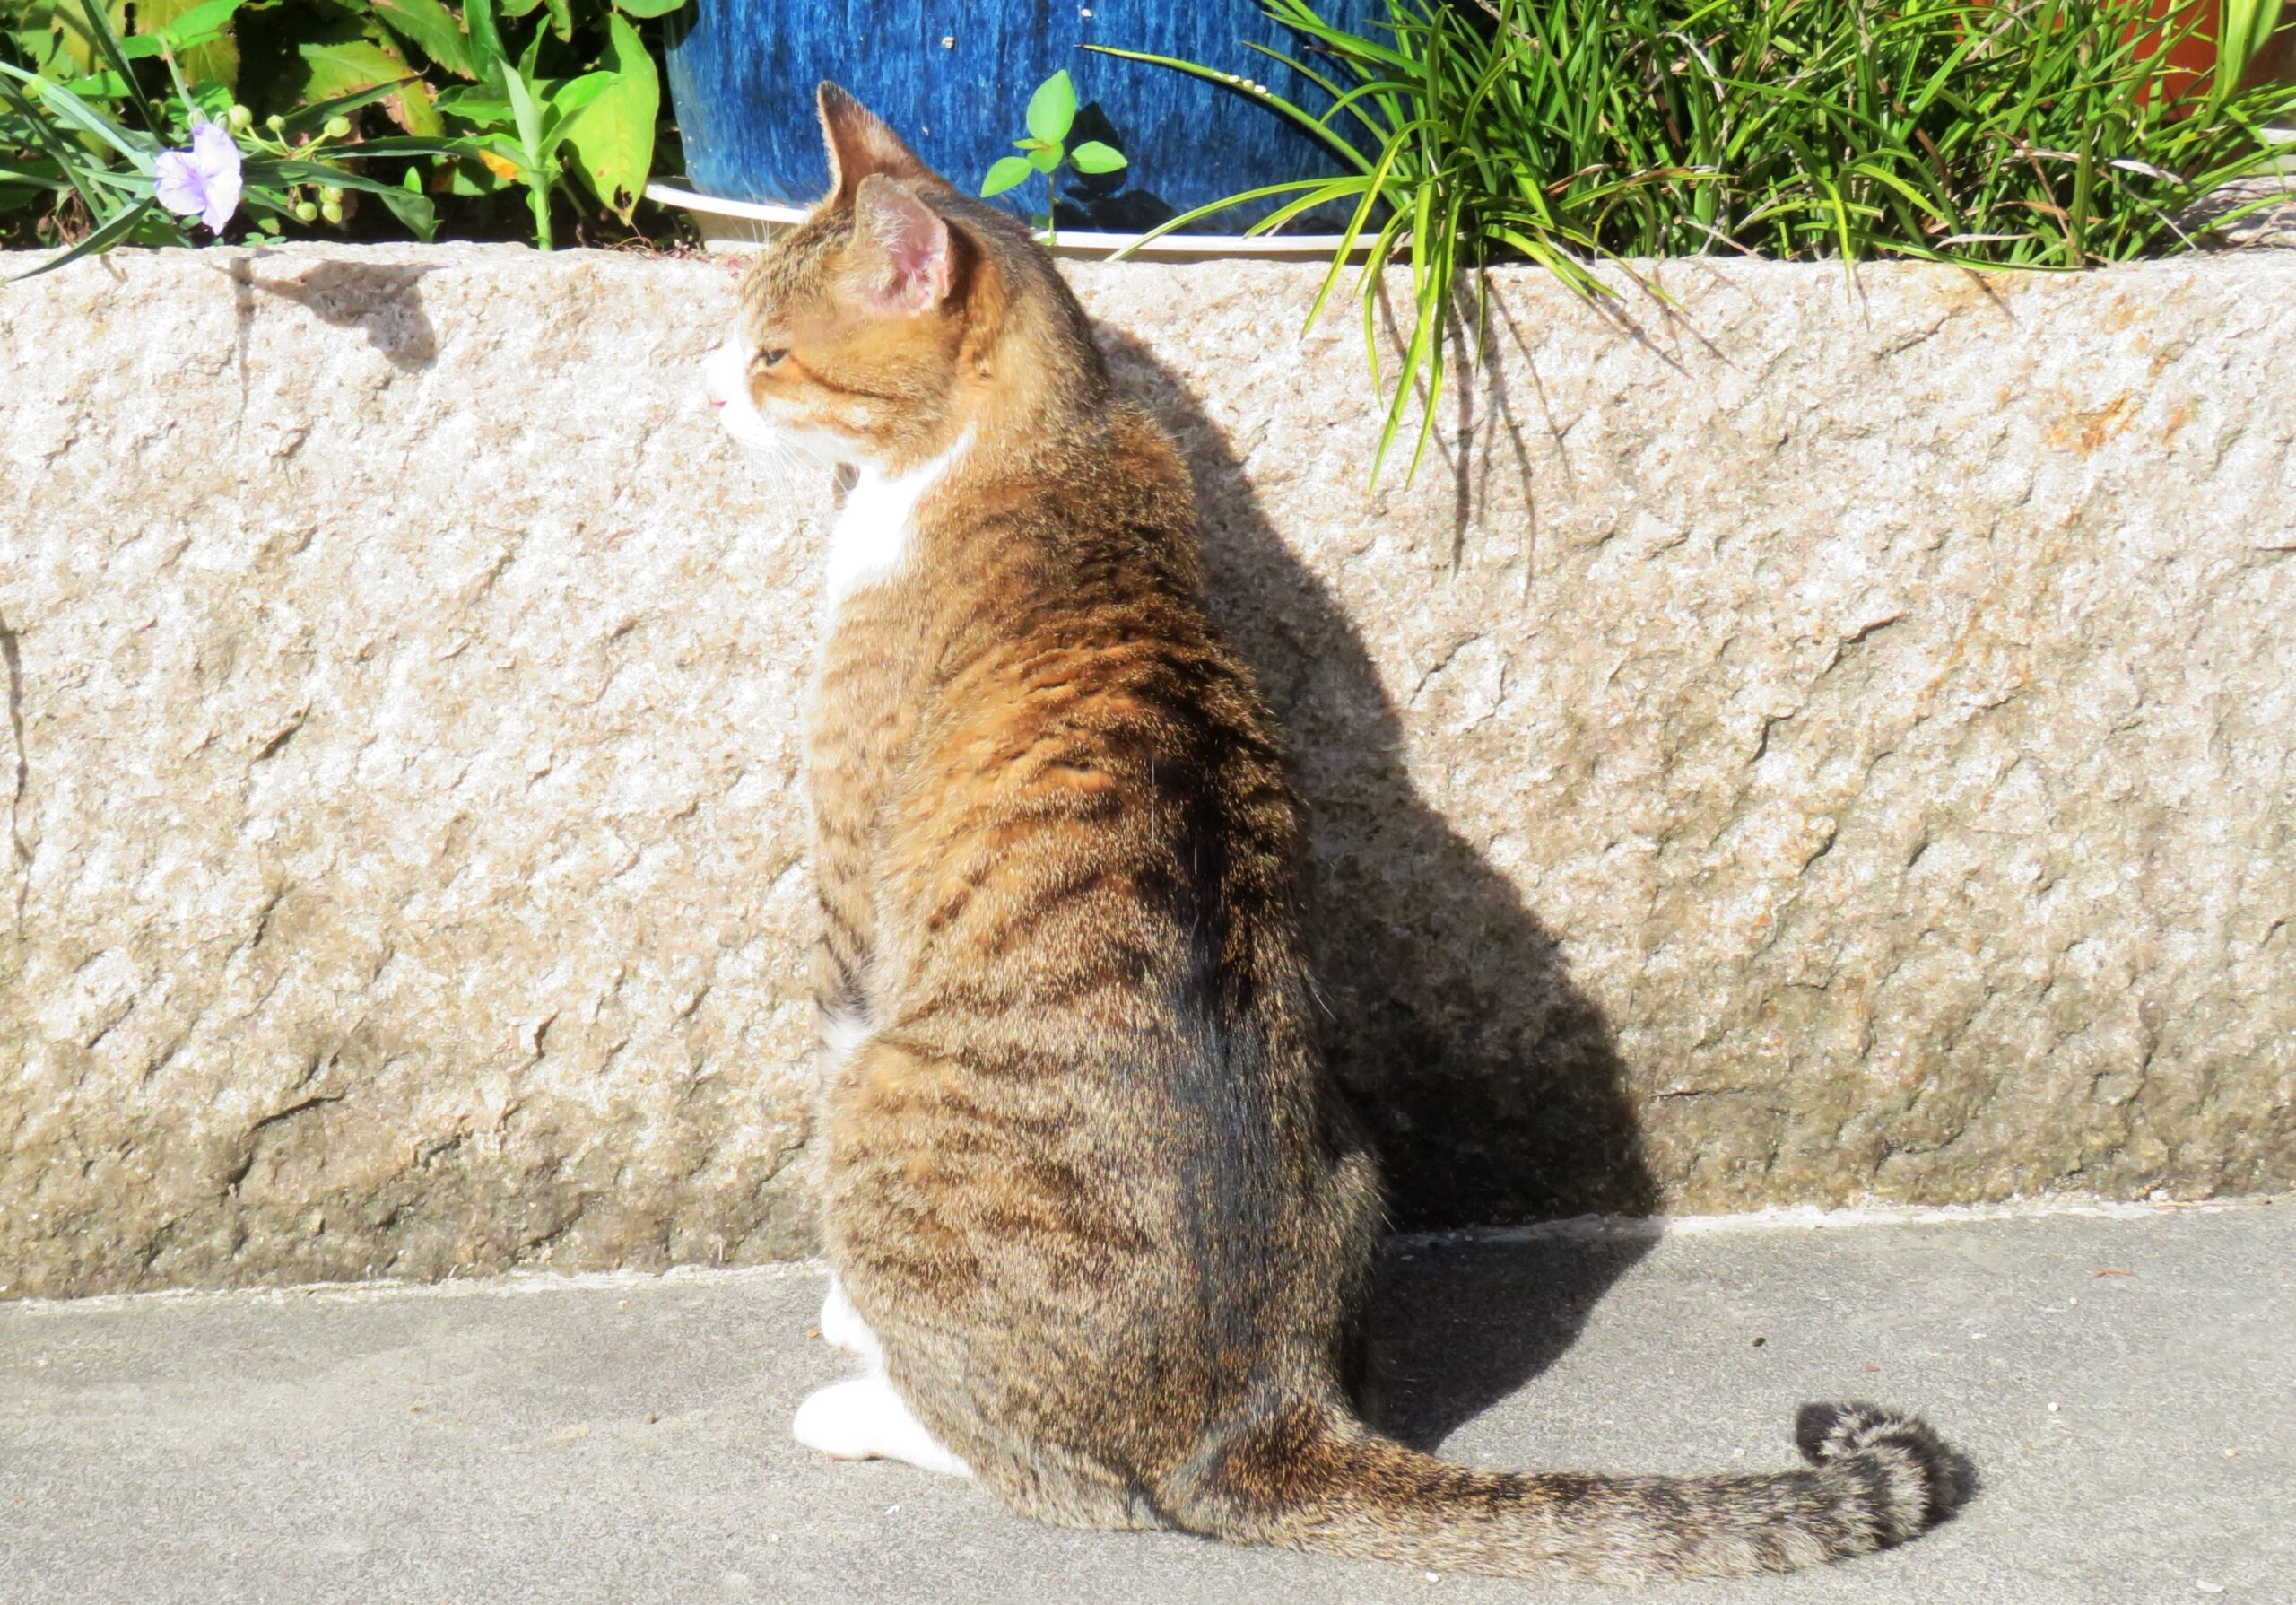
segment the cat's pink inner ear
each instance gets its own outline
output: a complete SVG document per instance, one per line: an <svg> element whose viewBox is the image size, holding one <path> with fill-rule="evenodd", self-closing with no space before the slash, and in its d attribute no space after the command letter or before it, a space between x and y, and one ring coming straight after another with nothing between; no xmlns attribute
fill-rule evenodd
<svg viewBox="0 0 2296 1605"><path fill-rule="evenodd" d="M874 176L862 183L857 199L860 225L883 262L883 280L872 287L873 298L887 310L916 315L935 309L948 293L953 280L952 248L947 224L938 214L896 181Z"/></svg>

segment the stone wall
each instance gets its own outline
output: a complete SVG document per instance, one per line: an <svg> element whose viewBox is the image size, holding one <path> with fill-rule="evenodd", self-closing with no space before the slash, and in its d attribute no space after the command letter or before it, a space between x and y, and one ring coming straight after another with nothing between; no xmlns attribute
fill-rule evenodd
<svg viewBox="0 0 2296 1605"><path fill-rule="evenodd" d="M1376 421L1351 319L1296 339L1313 271L1266 264L1076 268L1122 374L1179 432L1203 487L1217 602L1283 716L1316 823L1315 895L1335 1060L1382 1137L1403 1224L1471 1223L1588 1209L2265 1191L2296 1179L2296 258L2267 254L2072 277L1683 263L1655 275L1679 310L1639 292L1587 306L1531 274L1500 280L1490 373L1446 398L1442 441L1415 485L1363 489ZM718 438L695 379L733 301L723 264L474 247L133 253L0 290L0 632L11 697L0 751L9 834L0 954L0 1279L10 1296L175 1285L771 1259L808 1246L804 824L797 750L826 487L781 480Z"/></svg>

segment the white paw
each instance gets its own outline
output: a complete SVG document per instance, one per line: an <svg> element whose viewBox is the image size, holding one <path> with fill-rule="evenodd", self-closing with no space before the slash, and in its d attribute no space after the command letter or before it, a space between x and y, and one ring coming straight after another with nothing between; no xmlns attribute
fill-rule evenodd
<svg viewBox="0 0 2296 1605"><path fill-rule="evenodd" d="M877 1458L900 1461L947 1476L970 1477L967 1464L939 1444L911 1414L882 1374L874 1374L818 1391L803 1401L792 1422L792 1433L798 1443L836 1459L857 1460Z"/></svg>
<svg viewBox="0 0 2296 1605"><path fill-rule="evenodd" d="M823 1065L827 1069L834 1070L848 1062L875 1032L874 1022L865 1016L832 1009L822 1020L820 1048Z"/></svg>
<svg viewBox="0 0 2296 1605"><path fill-rule="evenodd" d="M882 1349L875 1336L845 1295L840 1279L833 1272L818 1322L822 1339L834 1347L868 1361L874 1368L882 1365Z"/></svg>

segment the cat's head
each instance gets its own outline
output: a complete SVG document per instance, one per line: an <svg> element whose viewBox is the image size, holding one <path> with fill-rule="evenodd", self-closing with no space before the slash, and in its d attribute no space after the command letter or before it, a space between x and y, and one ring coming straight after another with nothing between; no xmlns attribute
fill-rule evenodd
<svg viewBox="0 0 2296 1605"><path fill-rule="evenodd" d="M929 169L886 125L836 85L822 83L816 96L832 175L830 195L802 222L782 232L761 251L743 279L737 326L708 363L709 396L726 430L744 444L802 454L817 461L895 471L938 455L970 430L976 437L1027 420L1041 430L1046 406L1104 382L1083 317L1049 260L1019 222L962 194Z"/></svg>

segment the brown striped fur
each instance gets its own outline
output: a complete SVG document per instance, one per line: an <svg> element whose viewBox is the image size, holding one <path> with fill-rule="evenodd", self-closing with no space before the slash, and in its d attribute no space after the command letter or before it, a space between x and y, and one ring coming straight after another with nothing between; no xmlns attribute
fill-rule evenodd
<svg viewBox="0 0 2296 1605"><path fill-rule="evenodd" d="M1786 1569L1907 1540L1946 1512L1953 1488L1947 1452L1921 1423L1865 1406L1805 1409L1797 1435L1809 1467L1787 1473L1678 1479L1470 1471L1376 1435L1356 1417L1344 1385L1349 1342L1381 1221L1374 1164L1324 1073L1300 932L1300 824L1266 709L1201 597L1193 490L1173 447L1144 414L1115 398L1084 318L1050 261L1014 221L954 191L848 96L822 86L834 193L752 268L729 371L729 426L861 467L852 497L942 463L894 556L836 601L821 653L810 755L822 924L816 979L831 1056L824 1102L826 1252L914 1419L1013 1509L1085 1527L1170 1526L1230 1539L1532 1577L1634 1580Z"/></svg>

